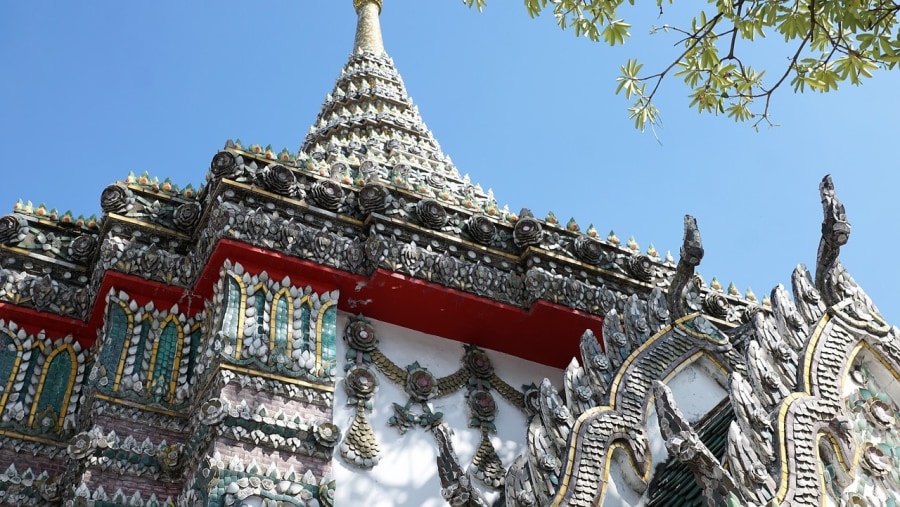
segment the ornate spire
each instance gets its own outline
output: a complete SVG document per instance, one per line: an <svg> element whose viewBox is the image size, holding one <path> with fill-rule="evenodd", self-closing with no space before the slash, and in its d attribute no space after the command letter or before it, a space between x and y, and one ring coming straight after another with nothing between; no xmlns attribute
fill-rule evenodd
<svg viewBox="0 0 900 507"><path fill-rule="evenodd" d="M476 189L462 178L423 121L391 59L384 50L379 20L383 0L354 0L358 23L353 51L304 141L301 150L317 160L324 161L330 166L337 164L357 170L366 167L365 181L378 179L412 189L429 184L435 189L471 187L473 200L489 200L480 188Z"/></svg>
<svg viewBox="0 0 900 507"><path fill-rule="evenodd" d="M358 16L358 21L353 53L358 54L366 52L372 53L376 55L384 55L384 49L379 20L382 4L382 0L354 0L354 7Z"/></svg>

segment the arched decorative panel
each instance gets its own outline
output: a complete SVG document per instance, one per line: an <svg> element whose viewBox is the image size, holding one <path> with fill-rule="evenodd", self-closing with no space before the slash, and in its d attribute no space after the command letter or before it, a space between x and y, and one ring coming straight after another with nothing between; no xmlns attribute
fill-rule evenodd
<svg viewBox="0 0 900 507"><path fill-rule="evenodd" d="M180 363L184 336L176 315L170 315L167 320L163 323L159 337L154 343L147 378L149 395L159 401L171 401L174 397L177 380L177 374Z"/></svg>
<svg viewBox="0 0 900 507"><path fill-rule="evenodd" d="M62 427L67 410L77 370L77 359L71 345L65 344L52 352L47 359L40 377L28 425L35 429L42 428L52 431L59 431Z"/></svg>
<svg viewBox="0 0 900 507"><path fill-rule="evenodd" d="M124 360L126 351L129 346L133 325L133 316L124 301L110 298L107 312L105 334L99 357L100 366L102 370L100 376L97 380L101 387L105 387L109 385L117 386L119 382L121 373L121 365Z"/></svg>
<svg viewBox="0 0 900 507"><path fill-rule="evenodd" d="M0 331L0 385L4 388L0 395L0 414L4 409L10 393L13 388L15 377L21 361L22 347L17 341L12 333L4 332Z"/></svg>

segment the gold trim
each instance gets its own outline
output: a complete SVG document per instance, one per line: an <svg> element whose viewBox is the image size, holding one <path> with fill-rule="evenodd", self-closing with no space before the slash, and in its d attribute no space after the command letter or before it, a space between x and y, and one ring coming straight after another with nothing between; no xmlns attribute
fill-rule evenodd
<svg viewBox="0 0 900 507"><path fill-rule="evenodd" d="M151 349L150 360L145 381L148 393L151 386L153 375L155 370L160 339L162 335L162 331L168 324L168 323L173 316L170 314L160 326L158 331L153 338L153 344Z"/></svg>
<svg viewBox="0 0 900 507"><path fill-rule="evenodd" d="M219 370L226 370L258 376L280 381L327 392L334 392L335 388L332 386L318 384L314 384L309 382L284 376L252 369L229 364L222 364L218 366Z"/></svg>
<svg viewBox="0 0 900 507"><path fill-rule="evenodd" d="M141 227L145 229L153 230L158 232L184 240L191 240L190 236L186 235L175 230L160 226L147 222L135 219L115 213L109 213L107 217L120 221Z"/></svg>
<svg viewBox="0 0 900 507"><path fill-rule="evenodd" d="M36 442L61 448L64 448L68 446L68 442L62 442L53 440L30 435L28 435L8 430L0 429L0 436L4 436L21 440Z"/></svg>
<svg viewBox="0 0 900 507"><path fill-rule="evenodd" d="M95 398L112 403L137 408L142 410L185 419L190 416L174 411L143 404L119 398L112 397L104 394L96 393Z"/></svg>
<svg viewBox="0 0 900 507"><path fill-rule="evenodd" d="M900 380L900 372L897 371L893 365L886 361L883 354L876 349L869 343L862 339L851 354L850 358L846 364L843 372L844 378L846 378L846 374L859 352L857 349L866 348L884 367L888 369L895 379Z"/></svg>
<svg viewBox="0 0 900 507"><path fill-rule="evenodd" d="M781 454L781 476L778 489L774 494L779 504L784 500L790 488L790 471L786 449L787 445L785 439L787 434L786 427L787 417L792 405L796 402L812 395L812 362L820 338L824 335L824 331L830 320L830 315L826 312L820 319L813 331L805 350L802 378L805 382L804 391L792 393L782 400L778 415L778 431L781 442L780 446ZM815 439L817 447L815 456L819 458L818 443L821 437L817 435Z"/></svg>
<svg viewBox="0 0 900 507"><path fill-rule="evenodd" d="M5 245L0 245L0 248L5 249L23 256L38 260L66 268L67 269L81 273L86 273L87 271L85 267L65 261L61 259L41 254L36 250L32 251L24 248Z"/></svg>

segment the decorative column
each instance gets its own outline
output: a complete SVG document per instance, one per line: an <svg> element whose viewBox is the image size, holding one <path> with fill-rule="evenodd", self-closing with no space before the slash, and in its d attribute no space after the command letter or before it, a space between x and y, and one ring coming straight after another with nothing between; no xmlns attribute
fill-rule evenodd
<svg viewBox="0 0 900 507"><path fill-rule="evenodd" d="M382 0L354 0L354 7L358 16L358 21L353 53L355 54L370 53L380 56L385 54L379 20L382 4Z"/></svg>

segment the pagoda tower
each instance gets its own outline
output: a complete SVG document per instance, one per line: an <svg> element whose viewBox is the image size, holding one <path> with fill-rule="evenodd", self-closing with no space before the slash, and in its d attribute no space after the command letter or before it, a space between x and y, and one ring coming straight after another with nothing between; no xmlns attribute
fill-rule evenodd
<svg viewBox="0 0 900 507"><path fill-rule="evenodd" d="M201 189L133 174L100 192L101 217L77 217L22 203L0 218L0 505L133 506L474 506L897 505L900 500L900 391L900 331L888 324L839 259L851 228L830 177L820 183L823 223L816 265L793 270L790 291L780 285L762 300L696 274L704 253L697 220L686 215L679 260L579 225L508 209L458 171L425 125L384 47L379 22L382 0L354 0L358 24L352 53L297 153L228 141L213 157Z"/></svg>

